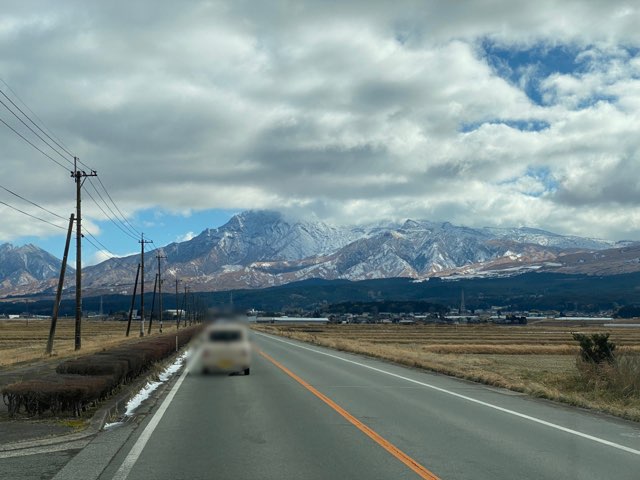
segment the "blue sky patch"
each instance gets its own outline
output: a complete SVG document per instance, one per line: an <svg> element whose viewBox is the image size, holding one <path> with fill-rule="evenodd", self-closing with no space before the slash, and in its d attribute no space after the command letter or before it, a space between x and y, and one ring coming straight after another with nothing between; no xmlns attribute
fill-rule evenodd
<svg viewBox="0 0 640 480"><path fill-rule="evenodd" d="M482 122L470 122L461 124L459 131L463 133L467 133L476 130L485 124L498 125L502 124L514 129L522 131L540 131L548 128L551 126L548 122L540 120L500 120L496 119Z"/></svg>
<svg viewBox="0 0 640 480"><path fill-rule="evenodd" d="M192 212L188 216L159 209L147 209L136 213L135 217L129 220L137 229L144 232L146 238L152 239L157 246L164 246L175 241L190 232L197 235L207 228L215 228L225 224L237 211L214 209ZM125 234L111 222L107 221L96 222L100 227L101 233L95 237L115 254L121 255L139 252L140 246L136 240ZM30 237L23 237L10 241L15 245L34 243L59 258L63 256L65 233L44 238ZM83 256L85 262L95 254L96 248L90 244L96 241L89 237L83 244ZM70 258L75 258L75 252L73 247L70 251ZM149 249L156 248L152 244Z"/></svg>
<svg viewBox="0 0 640 480"><path fill-rule="evenodd" d="M528 176L540 181L544 185L547 192L552 192L557 190L559 183L552 173L550 168L546 166L537 166L535 167L529 166L524 176Z"/></svg>
<svg viewBox="0 0 640 480"><path fill-rule="evenodd" d="M547 193L551 193L556 191L559 185L559 183L553 175L550 168L547 166L529 166L523 175L504 181L498 183L498 185L504 185L515 184L519 182L524 178L528 177L537 180L542 185L542 189L531 191L521 191L522 194L534 197L539 197Z"/></svg>
<svg viewBox="0 0 640 480"><path fill-rule="evenodd" d="M482 52L488 63L497 75L522 89L533 102L539 105L545 104L540 86L542 81L551 75L556 74L580 75L586 73L594 67L594 62L607 62L615 57L607 57L604 52L598 52L597 59L590 55L579 56L584 52L597 49L591 46L579 48L573 45L550 46L541 44L528 48L509 48L502 45L498 45L488 40L483 40L480 45ZM600 101L615 102L615 97L602 95L595 96L580 104L577 108L586 108ZM630 58L638 55L640 49L627 46L618 51L618 55L626 55Z"/></svg>
<svg viewBox="0 0 640 480"><path fill-rule="evenodd" d="M540 45L526 49L508 48L486 40L481 43L481 47L487 61L496 74L514 84L520 86L530 99L538 105L544 104L540 88L540 81L554 73L567 74L573 74L585 71L587 67L586 63L577 61L577 57L581 50L571 46L552 46Z"/></svg>

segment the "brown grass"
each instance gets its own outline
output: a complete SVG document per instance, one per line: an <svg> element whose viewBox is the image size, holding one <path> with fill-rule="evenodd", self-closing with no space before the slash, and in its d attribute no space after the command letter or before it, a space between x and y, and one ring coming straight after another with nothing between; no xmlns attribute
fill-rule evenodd
<svg viewBox="0 0 640 480"><path fill-rule="evenodd" d="M50 320L38 320L30 319L28 324L23 318L19 320L0 320L0 368L19 363L35 361L50 358L45 352L50 326ZM139 339L139 321L132 325L130 336L125 338L126 322L91 320L84 319L82 323L82 353L92 353L127 342ZM63 358L74 356L74 342L75 320L68 318L59 319L57 326L54 345L54 357ZM175 331L175 325L171 322L164 322L164 332ZM153 323L152 337L159 334L157 323Z"/></svg>
<svg viewBox="0 0 640 480"><path fill-rule="evenodd" d="M640 362L640 329L619 329L591 326L574 329L570 327L541 326L511 327L490 325L468 326L417 325L413 326L385 325L360 325L294 326L256 325L258 330L332 348L366 355L413 367L417 367L570 404L602 411L640 422L640 390L635 387L624 389L625 382L636 386ZM570 335L575 329L584 332L611 331L611 340L619 345L620 367L619 372L609 374L610 384L600 382L599 388L590 387L576 365L578 348ZM619 382L615 388L612 382Z"/></svg>

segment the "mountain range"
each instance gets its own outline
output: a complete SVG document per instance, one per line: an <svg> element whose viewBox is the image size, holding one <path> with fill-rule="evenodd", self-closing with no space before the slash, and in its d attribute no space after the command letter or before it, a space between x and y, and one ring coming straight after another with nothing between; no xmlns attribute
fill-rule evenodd
<svg viewBox="0 0 640 480"><path fill-rule="evenodd" d="M245 211L234 216L222 227L205 230L190 240L172 243L162 248L164 278L171 282L178 277L195 290L210 291L275 286L311 278L358 280L401 277L423 280L431 277L460 278L513 275L530 271L542 271L604 275L640 271L640 243L626 241L618 242L557 234L533 228L472 228L422 220L411 220L353 226L334 226L320 221L295 218L274 211ZM61 262L46 252L32 245L20 247L5 244L0 247L0 294L5 296L39 292L47 294L52 293ZM90 292L127 294L131 290L140 256L132 256L111 259L84 269L83 284ZM157 266L154 250L145 255L146 283L151 289ZM65 288L72 288L72 269Z"/></svg>
<svg viewBox="0 0 640 480"><path fill-rule="evenodd" d="M0 245L0 292L11 293L15 292L26 293L36 293L48 287L53 280L59 276L61 261L41 248L31 244L20 246L5 243ZM75 271L69 268L71 272Z"/></svg>

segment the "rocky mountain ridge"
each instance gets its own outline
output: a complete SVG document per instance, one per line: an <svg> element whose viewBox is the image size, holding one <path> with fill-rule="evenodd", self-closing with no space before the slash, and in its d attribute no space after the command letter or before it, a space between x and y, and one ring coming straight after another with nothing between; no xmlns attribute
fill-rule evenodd
<svg viewBox="0 0 640 480"><path fill-rule="evenodd" d="M530 270L574 272L597 274L640 270L640 244L561 235L532 228L472 228L422 220L412 220L357 226L333 226L320 221L293 218L274 211L247 211L236 215L221 227L205 230L188 241L172 243L160 249L167 258L164 263L165 279L179 278L198 290L220 290L267 287L312 278L358 280L378 278L406 277L419 280L435 276L449 278L470 276L511 275ZM139 256L112 259L84 269L84 284L89 291L104 293L128 293L131 289ZM4 294L14 286L14 291L51 288L51 279L57 277L58 262L32 271L28 277L20 268L12 269L10 261L1 272L0 281L10 279ZM155 272L155 252L151 251L145 260L150 288ZM36 257L44 255L33 251Z"/></svg>

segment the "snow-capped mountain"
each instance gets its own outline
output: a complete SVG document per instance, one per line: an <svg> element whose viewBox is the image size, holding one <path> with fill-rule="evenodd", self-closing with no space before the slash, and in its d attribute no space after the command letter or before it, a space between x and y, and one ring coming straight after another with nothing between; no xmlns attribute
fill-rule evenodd
<svg viewBox="0 0 640 480"><path fill-rule="evenodd" d="M17 289L28 291L30 287L40 285L58 277L60 269L61 261L44 250L34 245L15 246L9 243L0 244L0 293L11 293Z"/></svg>
<svg viewBox="0 0 640 480"><path fill-rule="evenodd" d="M555 247L565 249L597 249L608 248L619 244L630 243L628 242L610 242L598 239L566 235L561 235L538 229L525 227L515 228L490 228L486 227L481 229L489 234L501 239L505 239L520 243L526 243L544 246Z"/></svg>
<svg viewBox="0 0 640 480"><path fill-rule="evenodd" d="M449 223L437 223L426 221L408 220L402 223L390 225L386 228L366 229L367 234L329 255L316 257L312 263L295 264L302 267L295 272L295 280L317 277L334 279L341 278L356 280L375 278L400 277L425 278L431 276L444 276L457 273L457 269L470 265L499 264L503 260L523 262L534 261L551 261L564 252L600 250L615 246L612 242L576 237L568 237L529 228L495 229L486 228L478 229L456 226ZM265 272L273 273L281 272L282 262L263 263L259 267ZM293 268L289 261L289 269Z"/></svg>
<svg viewBox="0 0 640 480"><path fill-rule="evenodd" d="M169 244L161 250L166 257L166 276L182 278L197 288L219 290L234 288L253 288L277 285L308 278L343 279L356 280L372 278L409 277L417 279L435 275L445 275L465 266L512 260L552 261L562 252L605 249L613 246L613 242L565 236L529 228L512 228L508 229L486 228L476 229L444 223L412 220L361 226L333 226L322 222L295 218L271 211L246 211L235 216L219 228L205 230L189 241ZM138 255L126 258L110 260L85 270L85 286L119 288L115 286L124 283L123 288L127 289L133 278ZM155 271L154 251L146 256L146 269L151 276Z"/></svg>
<svg viewBox="0 0 640 480"><path fill-rule="evenodd" d="M313 222L286 217L280 213L269 211L247 211L234 216L224 225L215 229L207 229L188 241L172 243L162 248L162 252L166 257L165 265L169 275L187 279L192 283L209 285L213 288L221 288L230 282L235 287L263 286L268 280L259 268L254 269L253 265L259 265L263 262L303 262L306 258L332 253L358 238L362 233L357 229L330 226L322 222ZM140 256L131 256L120 259L112 259L84 270L85 285L105 286L134 281L131 272L135 270ZM155 250L145 256L145 267L148 272L156 272ZM225 279L218 287L220 278Z"/></svg>
<svg viewBox="0 0 640 480"><path fill-rule="evenodd" d="M320 221L296 218L271 211L247 211L234 216L220 228L208 229L188 241L172 243L162 248L164 277L170 281L178 277L196 289L211 290L266 287L311 278L360 280L374 278L405 277L420 279L432 276L456 276L484 272L517 271L521 268L559 268L563 266L562 258L570 254L594 252L627 246L629 242L617 244L609 241L556 234L532 228L471 228L421 220L414 220L359 226L332 226ZM109 260L84 270L84 286L95 291L118 293L129 293L140 256L133 256ZM145 257L146 281L151 283L156 270L155 251L149 251ZM34 276L33 281L48 278ZM57 274L57 267L48 273Z"/></svg>

